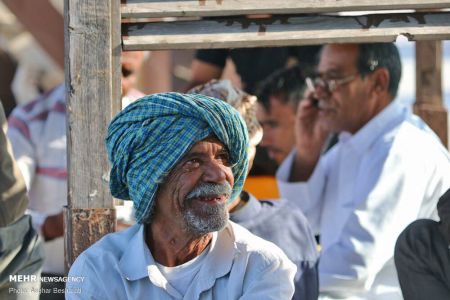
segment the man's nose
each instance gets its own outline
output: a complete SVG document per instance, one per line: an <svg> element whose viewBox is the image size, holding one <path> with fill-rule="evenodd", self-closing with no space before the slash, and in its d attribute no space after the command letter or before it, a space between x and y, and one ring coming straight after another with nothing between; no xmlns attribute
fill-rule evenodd
<svg viewBox="0 0 450 300"><path fill-rule="evenodd" d="M225 166L218 162L214 161L212 161L204 166L204 169L202 178L205 182L218 183L222 183L226 180L227 176L226 175Z"/></svg>

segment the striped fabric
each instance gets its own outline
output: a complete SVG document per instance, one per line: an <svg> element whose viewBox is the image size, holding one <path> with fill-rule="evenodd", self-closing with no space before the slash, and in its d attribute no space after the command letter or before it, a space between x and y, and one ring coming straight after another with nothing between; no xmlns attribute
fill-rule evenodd
<svg viewBox="0 0 450 300"><path fill-rule="evenodd" d="M112 195L118 198L127 200L132 199L134 203L136 220L141 223L147 219L151 210L158 185L172 168L195 143L213 134L228 148L232 165L232 170L235 180L230 202L238 196L242 188L248 167L247 153L248 137L245 125L238 112L223 101L201 95L172 93L148 95L131 104L116 116L110 123L106 140L107 148L112 167L110 175L110 187Z"/></svg>
<svg viewBox="0 0 450 300"><path fill-rule="evenodd" d="M15 157L29 192L29 203L27 213L32 216L33 226L39 231L47 216L57 214L62 211L63 206L67 204L67 166L66 143L66 107L64 86L60 85L48 93L25 105L16 107L9 118L8 136L11 142ZM64 247L63 238L61 237L44 243L44 251L46 256L43 267L43 272L59 274L64 274Z"/></svg>
<svg viewBox="0 0 450 300"><path fill-rule="evenodd" d="M64 84L59 86L26 105L16 107L9 118L8 136L11 142L14 154L27 186L30 200L27 213L31 215L34 227L39 230L48 215L53 215L61 212L63 207L67 202L67 184L66 123L66 105ZM47 258L44 263L43 271L49 273L64 274L64 257L63 238L61 237L44 243L44 251ZM133 94L126 94L127 101L132 101L143 95L133 89ZM122 206L117 206L118 210L123 212Z"/></svg>
<svg viewBox="0 0 450 300"><path fill-rule="evenodd" d="M16 108L8 119L8 135L11 140L15 157L18 162L28 187L30 190L34 181L39 179L40 176L48 177L55 180L67 180L65 144L66 144L65 129L65 109L64 86L61 85L27 104ZM65 204L65 194L63 195L58 195L58 198L62 196ZM49 197L46 195L40 195L36 197ZM32 203L34 199L30 199Z"/></svg>

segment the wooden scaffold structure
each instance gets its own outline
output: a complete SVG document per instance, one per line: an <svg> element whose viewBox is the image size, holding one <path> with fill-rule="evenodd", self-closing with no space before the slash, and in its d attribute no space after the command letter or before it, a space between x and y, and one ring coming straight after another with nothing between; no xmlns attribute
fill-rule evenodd
<svg viewBox="0 0 450 300"><path fill-rule="evenodd" d="M65 215L66 261L68 267L81 252L105 234L115 230L115 217L113 200L109 192L108 181L109 170L104 140L109 120L120 110L120 56L122 51L143 50L222 48L307 45L331 43L360 42L392 42L402 35L411 41L416 41L416 97L415 110L438 134L447 146L447 113L443 106L441 84L442 40L450 39L450 0L380 0L376 1L336 0L246 0L110 0L65 0L65 76L68 120L67 129L68 153L68 205ZM271 15L265 18L247 18L253 15Z"/></svg>

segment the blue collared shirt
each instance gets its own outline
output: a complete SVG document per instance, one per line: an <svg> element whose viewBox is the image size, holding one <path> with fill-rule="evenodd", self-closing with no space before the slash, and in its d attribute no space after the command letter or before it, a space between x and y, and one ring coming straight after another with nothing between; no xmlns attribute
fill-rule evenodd
<svg viewBox="0 0 450 300"><path fill-rule="evenodd" d="M93 245L79 256L70 270L69 277L84 276L83 282L67 282L67 288L66 299L156 299L160 300L173 299L184 299L188 300L197 299L225 300L234 299L290 299L294 291L293 279L296 271L296 267L277 246L253 235L239 225L229 222L227 226L216 234L217 238L211 242L211 248L194 280L187 290L186 295L181 295L171 287L159 270L145 242L143 225L137 224L121 232L109 234Z"/></svg>

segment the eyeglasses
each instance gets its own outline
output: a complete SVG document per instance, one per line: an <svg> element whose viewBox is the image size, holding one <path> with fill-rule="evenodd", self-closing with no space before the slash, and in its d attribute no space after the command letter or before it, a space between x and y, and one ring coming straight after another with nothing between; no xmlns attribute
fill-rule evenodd
<svg viewBox="0 0 450 300"><path fill-rule="evenodd" d="M339 86L349 83L355 79L356 79L359 73L357 73L342 78L324 79L318 76L311 79L311 78L307 77L306 81L312 81L315 88L317 86L322 88L327 92L331 93L336 90Z"/></svg>

